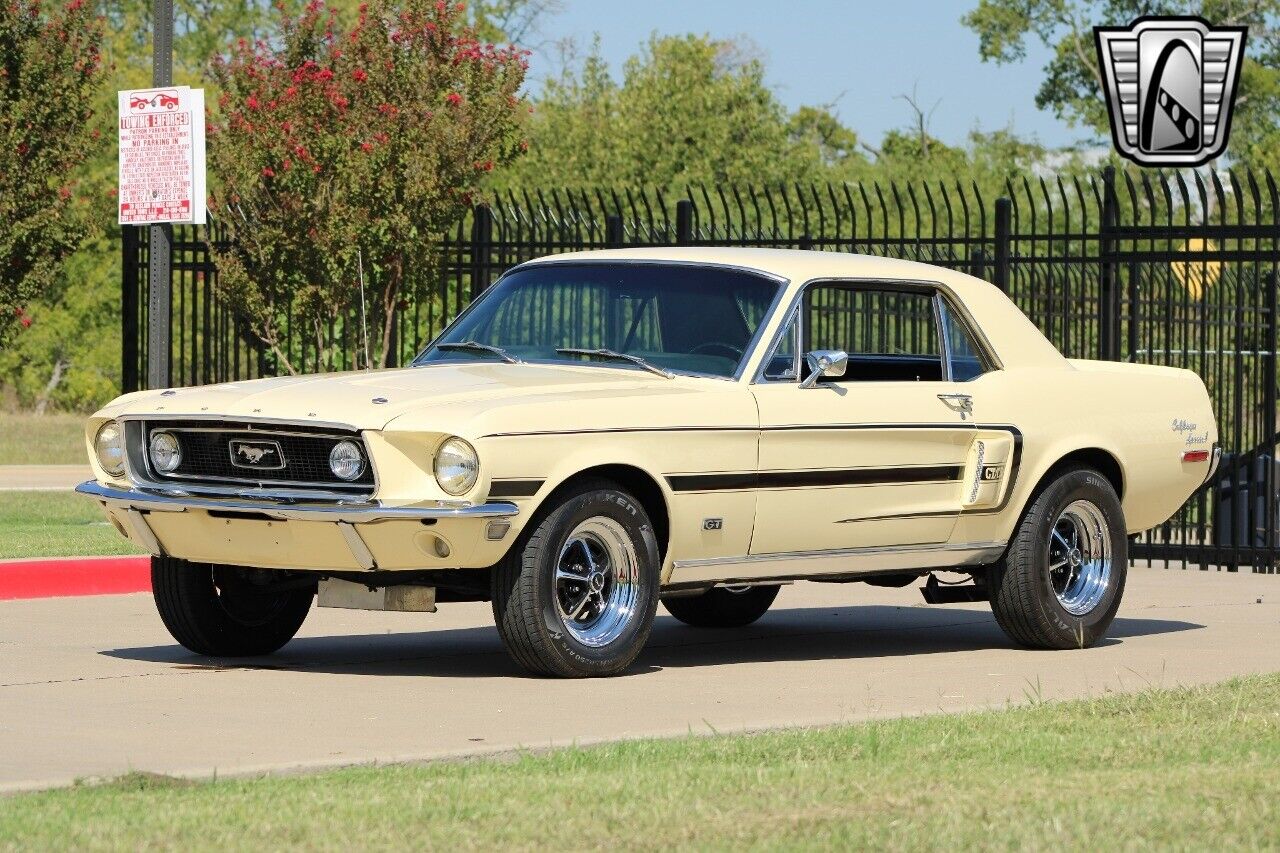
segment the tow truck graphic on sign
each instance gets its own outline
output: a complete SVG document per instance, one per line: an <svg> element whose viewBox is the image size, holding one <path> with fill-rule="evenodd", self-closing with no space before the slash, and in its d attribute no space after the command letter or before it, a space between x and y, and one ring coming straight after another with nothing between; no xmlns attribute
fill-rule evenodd
<svg viewBox="0 0 1280 853"><path fill-rule="evenodd" d="M130 100L130 110L141 111L152 109L162 109L173 110L180 104L178 92L171 91L160 91L153 93L134 94Z"/></svg>

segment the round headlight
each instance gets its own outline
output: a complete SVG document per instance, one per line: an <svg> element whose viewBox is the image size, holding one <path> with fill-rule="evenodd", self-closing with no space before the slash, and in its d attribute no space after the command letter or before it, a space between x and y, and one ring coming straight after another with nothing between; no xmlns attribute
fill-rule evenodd
<svg viewBox="0 0 1280 853"><path fill-rule="evenodd" d="M108 421L99 428L95 440L95 450L99 464L105 472L113 476L119 476L123 474L125 469L125 453L123 432L119 424L115 421Z"/></svg>
<svg viewBox="0 0 1280 853"><path fill-rule="evenodd" d="M463 439L455 437L445 441L437 452L434 463L435 476L442 489L450 495L461 495L471 489L476 483L479 473L479 461L475 450Z"/></svg>
<svg viewBox="0 0 1280 853"><path fill-rule="evenodd" d="M171 433L165 432L154 432L151 437L149 444L149 451L151 463L155 470L160 473L169 473L177 469L181 463L182 459L181 449L177 437Z"/></svg>
<svg viewBox="0 0 1280 853"><path fill-rule="evenodd" d="M353 481L360 477L365 469L365 460L358 445L351 441L341 441L332 448L329 459L330 468L333 474L340 479L346 481Z"/></svg>

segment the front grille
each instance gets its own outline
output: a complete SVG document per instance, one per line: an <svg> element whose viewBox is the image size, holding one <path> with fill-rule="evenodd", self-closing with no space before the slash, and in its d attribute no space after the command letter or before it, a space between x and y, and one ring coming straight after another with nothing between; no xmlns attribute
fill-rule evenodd
<svg viewBox="0 0 1280 853"><path fill-rule="evenodd" d="M148 421L142 425L139 443L142 459L150 478L160 482L248 485L266 487L314 488L332 491L372 492L374 477L364 442L359 433L307 426L191 421L159 422ZM329 458L334 445L345 440L356 442L366 460L365 470L355 481L342 480L331 472ZM151 466L148 449L152 433L167 431L177 436L182 455L178 469L161 474ZM233 456L233 444L237 451L246 446L250 451ZM254 463L253 457L264 448L269 450Z"/></svg>

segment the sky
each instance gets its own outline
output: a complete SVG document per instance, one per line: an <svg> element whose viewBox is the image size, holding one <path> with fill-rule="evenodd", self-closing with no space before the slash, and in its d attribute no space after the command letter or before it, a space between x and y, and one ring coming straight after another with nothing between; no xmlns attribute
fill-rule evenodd
<svg viewBox="0 0 1280 853"><path fill-rule="evenodd" d="M840 118L866 141L877 144L885 131L908 124L914 117L907 103L894 98L917 87L919 105L934 110L929 131L947 143L961 143L975 126L988 131L1012 125L1015 131L1054 148L1089 139L1088 133L1036 108L1034 99L1049 52L1037 42L1028 41L1028 59L1015 65L999 66L979 60L977 37L958 21L978 0L885 0L878 2L819 0L561 0L561 9L541 23L531 70L535 81L560 68L550 41L571 36L585 52L598 32L603 55L619 79L623 62L655 31L661 34L699 33L721 38L745 36L757 47L766 67L768 80L786 107L833 103Z"/></svg>

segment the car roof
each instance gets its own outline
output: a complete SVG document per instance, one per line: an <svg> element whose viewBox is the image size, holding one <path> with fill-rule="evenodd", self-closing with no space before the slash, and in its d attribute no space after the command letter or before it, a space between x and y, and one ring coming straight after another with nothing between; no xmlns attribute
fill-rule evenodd
<svg viewBox="0 0 1280 853"><path fill-rule="evenodd" d="M563 262L624 262L629 261L715 264L751 269L785 279L793 292L810 280L839 278L937 283L959 300L1004 366L1067 366L1067 361L1006 295L990 283L964 273L931 264L895 258L839 252L751 247L655 247L581 251L546 256L527 262L531 264Z"/></svg>

